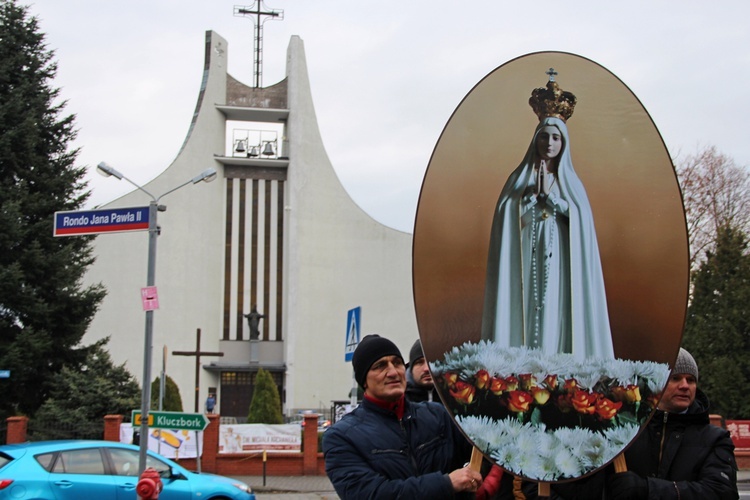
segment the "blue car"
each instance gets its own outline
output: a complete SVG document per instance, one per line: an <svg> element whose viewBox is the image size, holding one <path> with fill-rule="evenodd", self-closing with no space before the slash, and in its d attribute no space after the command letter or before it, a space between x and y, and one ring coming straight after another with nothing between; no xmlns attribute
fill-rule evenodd
<svg viewBox="0 0 750 500"><path fill-rule="evenodd" d="M38 442L0 446L0 499L73 500L91 499L102 500L134 500L138 497L135 489L138 482L139 448L133 445L103 441L62 440ZM161 478L163 489L159 496L160 500L255 500L255 496L249 486L237 480L212 474L191 472L171 460L149 451L146 466L156 469Z"/></svg>

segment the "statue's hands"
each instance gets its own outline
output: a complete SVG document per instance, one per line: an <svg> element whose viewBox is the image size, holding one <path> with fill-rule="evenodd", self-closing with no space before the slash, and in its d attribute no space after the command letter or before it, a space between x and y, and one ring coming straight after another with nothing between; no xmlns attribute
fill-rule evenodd
<svg viewBox="0 0 750 500"><path fill-rule="evenodd" d="M549 162L542 160L538 168L538 174L536 186L536 195L545 198L549 195L551 184L551 176L547 168Z"/></svg>

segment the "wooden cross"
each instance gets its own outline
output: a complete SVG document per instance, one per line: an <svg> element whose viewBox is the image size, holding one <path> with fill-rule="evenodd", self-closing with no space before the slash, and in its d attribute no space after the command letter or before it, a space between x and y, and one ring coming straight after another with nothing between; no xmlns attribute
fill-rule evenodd
<svg viewBox="0 0 750 500"><path fill-rule="evenodd" d="M221 357L224 356L224 352L205 352L200 350L201 338L201 329L197 328L197 336L196 351L173 351L171 354L181 356L195 356L195 412L199 413L199 399L200 377L200 356L217 356Z"/></svg>

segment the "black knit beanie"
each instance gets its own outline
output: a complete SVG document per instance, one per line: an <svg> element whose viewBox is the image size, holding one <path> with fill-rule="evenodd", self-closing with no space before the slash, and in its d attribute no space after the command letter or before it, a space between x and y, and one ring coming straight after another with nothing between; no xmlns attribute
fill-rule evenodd
<svg viewBox="0 0 750 500"><path fill-rule="evenodd" d="M385 356L395 355L404 360L397 346L392 341L375 334L364 336L360 342L354 352L352 358L352 363L356 380L359 385L364 388L368 372L371 366L379 359Z"/></svg>
<svg viewBox="0 0 750 500"><path fill-rule="evenodd" d="M421 341L420 339L417 339L413 345L410 350L409 357L408 366L411 368L414 362L419 359L425 357L423 351Z"/></svg>

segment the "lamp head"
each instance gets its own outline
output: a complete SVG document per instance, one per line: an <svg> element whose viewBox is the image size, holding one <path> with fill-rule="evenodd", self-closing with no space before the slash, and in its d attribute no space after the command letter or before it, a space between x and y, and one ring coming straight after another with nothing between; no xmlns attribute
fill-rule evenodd
<svg viewBox="0 0 750 500"><path fill-rule="evenodd" d="M192 179L192 183L195 184L202 181L211 182L217 178L217 171L213 168L208 168Z"/></svg>
<svg viewBox="0 0 750 500"><path fill-rule="evenodd" d="M123 178L123 175L115 169L107 164L108 163L101 161L97 166L97 172L101 175L105 177L113 176L120 180Z"/></svg>

